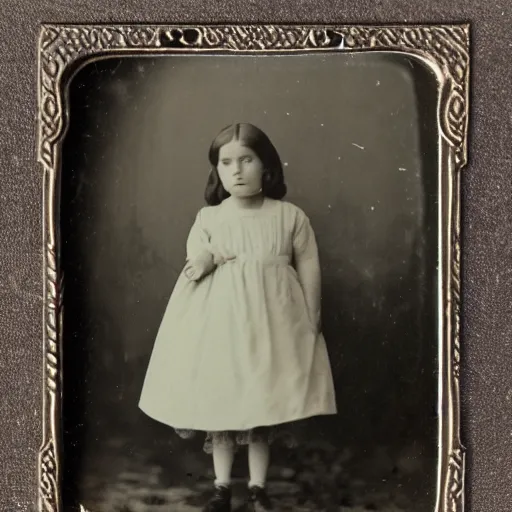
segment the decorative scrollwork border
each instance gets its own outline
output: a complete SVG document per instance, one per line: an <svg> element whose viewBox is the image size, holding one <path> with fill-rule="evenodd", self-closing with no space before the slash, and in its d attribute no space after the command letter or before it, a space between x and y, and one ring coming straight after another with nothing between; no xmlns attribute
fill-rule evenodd
<svg viewBox="0 0 512 512"><path fill-rule="evenodd" d="M442 235L441 296L443 331L441 343L442 364L440 410L444 412L440 422L440 446L439 495L435 512L462 512L464 499L464 449L460 440L460 412L459 389L460 361L460 172L467 160L467 148L469 81L469 26L465 24L449 25L372 26L358 25L334 26L236 25L186 26L142 25L45 25L41 27L39 42L38 137L37 155L44 173L45 268L43 441L39 459L39 512L62 512L60 457L61 444L60 411L62 396L61 367L63 302L63 278L59 260L58 217L58 179L61 142L67 126L67 109L65 103L65 84L82 63L90 59L105 56L190 53L278 53L328 51L346 52L365 51L380 51L409 54L418 58L435 71L439 83L438 126L441 139L441 175Z"/></svg>

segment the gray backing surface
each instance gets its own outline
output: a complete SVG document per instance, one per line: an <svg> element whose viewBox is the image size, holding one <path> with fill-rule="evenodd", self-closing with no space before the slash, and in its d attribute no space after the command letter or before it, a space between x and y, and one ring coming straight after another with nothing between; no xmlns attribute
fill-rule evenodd
<svg viewBox="0 0 512 512"><path fill-rule="evenodd" d="M463 286L464 290L463 323L463 415L464 441L468 448L467 509L472 512L501 512L512 509L512 430L510 426L510 411L512 407L511 346L512 280L511 259L512 182L510 178L512 107L510 100L511 67L510 2L455 1L451 2L373 1L258 2L210 1L153 2L98 0L78 3L70 1L37 1L22 3L5 0L1 2L0 59L0 95L2 106L0 121L0 196L1 200L0 221L0 337L2 348L0 380L3 389L0 411L0 511L35 510L37 482L37 455L41 437L42 322L42 176L35 159L37 54L36 45L41 22L247 22L323 22L328 23L367 22L471 22L473 47L470 164L464 171L463 190Z"/></svg>

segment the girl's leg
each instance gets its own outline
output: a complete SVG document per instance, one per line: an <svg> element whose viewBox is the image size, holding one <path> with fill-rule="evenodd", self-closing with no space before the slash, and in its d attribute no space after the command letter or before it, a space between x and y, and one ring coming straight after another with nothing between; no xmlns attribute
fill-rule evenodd
<svg viewBox="0 0 512 512"><path fill-rule="evenodd" d="M248 451L250 479L249 484L249 496L247 510L250 512L264 512L273 510L272 503L267 494L265 488L267 473L269 462L269 453L270 451L268 442L259 440L249 444Z"/></svg>
<svg viewBox="0 0 512 512"><path fill-rule="evenodd" d="M231 512L231 472L234 456L234 444L228 439L221 435L213 435L212 443L213 451L213 462L215 474L215 490L211 498L203 509L203 512Z"/></svg>
<svg viewBox="0 0 512 512"><path fill-rule="evenodd" d="M228 440L219 438L214 436L213 443L213 461L215 476L215 485L218 486L229 487L231 483L231 474L234 457L234 445Z"/></svg>
<svg viewBox="0 0 512 512"><path fill-rule="evenodd" d="M269 455L270 451L268 442L261 440L250 442L248 449L248 455L250 479L249 487L257 487L264 488L266 483L267 472L269 464Z"/></svg>

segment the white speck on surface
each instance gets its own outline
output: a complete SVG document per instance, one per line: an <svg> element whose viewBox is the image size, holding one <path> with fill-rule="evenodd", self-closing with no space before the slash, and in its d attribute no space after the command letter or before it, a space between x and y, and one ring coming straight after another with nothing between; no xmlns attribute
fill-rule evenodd
<svg viewBox="0 0 512 512"><path fill-rule="evenodd" d="M380 82L381 84L380 80L377 80L376 85L376 86L380 86Z"/></svg>
<svg viewBox="0 0 512 512"><path fill-rule="evenodd" d="M324 123L322 123L319 125L323 127L324 125Z"/></svg>
<svg viewBox="0 0 512 512"><path fill-rule="evenodd" d="M288 112L285 114L288 116L291 114Z"/></svg>
<svg viewBox="0 0 512 512"><path fill-rule="evenodd" d="M375 206L371 206L371 210L374 211L375 210Z"/></svg>
<svg viewBox="0 0 512 512"><path fill-rule="evenodd" d="M363 147L365 146L362 146L354 142L352 142L352 145L362 150L366 149Z"/></svg>
<svg viewBox="0 0 512 512"><path fill-rule="evenodd" d="M336 157L339 159L337 160L341 160L341 156Z"/></svg>
<svg viewBox="0 0 512 512"><path fill-rule="evenodd" d="M407 171L407 169L402 167L399 167L399 171L400 171L402 172Z"/></svg>
<svg viewBox="0 0 512 512"><path fill-rule="evenodd" d="M331 209L331 205L329 203L328 205L328 209Z"/></svg>
<svg viewBox="0 0 512 512"><path fill-rule="evenodd" d="M284 162L283 164L285 167L289 165L288 162Z"/></svg>

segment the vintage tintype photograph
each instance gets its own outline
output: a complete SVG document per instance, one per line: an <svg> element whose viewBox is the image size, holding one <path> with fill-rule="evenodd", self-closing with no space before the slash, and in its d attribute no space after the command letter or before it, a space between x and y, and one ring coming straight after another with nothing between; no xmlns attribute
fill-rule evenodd
<svg viewBox="0 0 512 512"><path fill-rule="evenodd" d="M40 37L39 156L46 178L46 238L45 425L40 460L40 509L45 511L136 512L324 511L463 512L464 449L459 438L459 173L466 160L468 77L468 27L444 27L88 27L44 26Z"/></svg>

